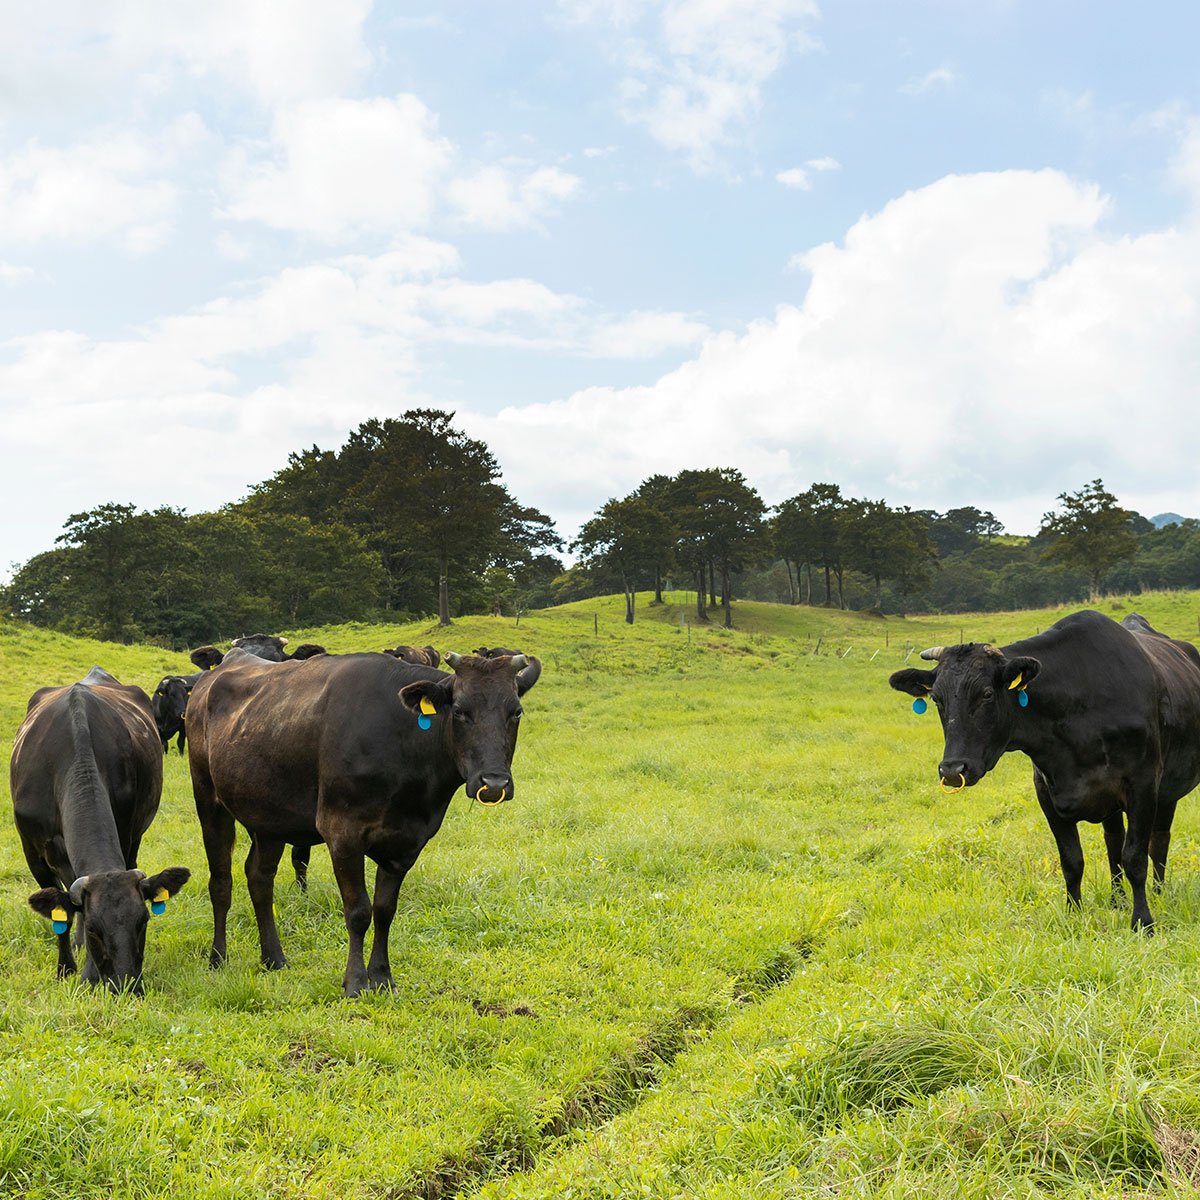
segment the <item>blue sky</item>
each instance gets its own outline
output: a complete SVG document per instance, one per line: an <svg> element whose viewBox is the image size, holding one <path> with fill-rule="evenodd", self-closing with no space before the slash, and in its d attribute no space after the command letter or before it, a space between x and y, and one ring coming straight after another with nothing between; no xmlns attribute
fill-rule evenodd
<svg viewBox="0 0 1200 1200"><path fill-rule="evenodd" d="M110 501L202 511L239 498L303 446L337 447L361 420L435 405L492 446L515 495L551 514L567 537L600 505L658 471L736 465L772 504L823 480L895 505L991 508L1014 532L1032 532L1058 495L1100 476L1130 508L1200 515L1196 390L1200 351L1200 101L1195 64L1200 5L953 0L562 0L537 3L370 4L369 0L216 0L202 7L120 0L27 8L0 2L0 396L7 466L0 484L0 570L50 546L69 514Z"/></svg>

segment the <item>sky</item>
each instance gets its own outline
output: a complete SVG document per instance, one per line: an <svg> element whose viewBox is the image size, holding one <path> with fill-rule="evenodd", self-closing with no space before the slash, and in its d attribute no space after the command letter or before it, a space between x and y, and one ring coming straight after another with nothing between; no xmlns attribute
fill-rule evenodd
<svg viewBox="0 0 1200 1200"><path fill-rule="evenodd" d="M1132 5L1104 0L439 0L438 4L328 0L66 0L38 7L0 1L0 575L51 545L70 515L110 502L202 512L236 501L309 445L335 450L362 421L427 406L455 412L455 425L490 445L512 494L552 516L568 540L595 510L657 472L736 466L770 505L826 481L852 496L941 511L968 504L994 512L1012 533L1032 533L1060 496L1100 478L1128 509L1200 515L1200 71L1200 4L1179 0Z"/></svg>

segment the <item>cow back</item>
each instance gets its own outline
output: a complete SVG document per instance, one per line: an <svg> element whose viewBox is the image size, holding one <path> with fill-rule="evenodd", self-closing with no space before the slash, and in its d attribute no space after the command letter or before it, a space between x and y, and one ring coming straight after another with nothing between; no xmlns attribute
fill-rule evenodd
<svg viewBox="0 0 1200 1200"><path fill-rule="evenodd" d="M162 750L148 695L140 688L121 684L105 672L94 669L82 682L64 687L44 688L35 693L14 741L10 772L15 821L24 838L39 844L53 836L64 836L76 873L118 868L158 811L162 785Z"/></svg>

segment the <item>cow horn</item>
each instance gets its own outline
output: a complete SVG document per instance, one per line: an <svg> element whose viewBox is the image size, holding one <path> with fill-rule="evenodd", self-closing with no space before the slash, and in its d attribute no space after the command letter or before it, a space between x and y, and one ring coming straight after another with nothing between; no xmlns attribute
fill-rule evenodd
<svg viewBox="0 0 1200 1200"><path fill-rule="evenodd" d="M70 887L68 894L71 903L77 907L81 906L82 900L82 891L87 886L90 876L86 875L76 879Z"/></svg>
<svg viewBox="0 0 1200 1200"><path fill-rule="evenodd" d="M448 651L443 654L444 661L453 669L457 670L464 657L454 652Z"/></svg>
<svg viewBox="0 0 1200 1200"><path fill-rule="evenodd" d="M285 637L280 637L279 640L281 646L286 646L288 643L288 639Z"/></svg>
<svg viewBox="0 0 1200 1200"><path fill-rule="evenodd" d="M138 868L134 868L130 870L137 878L142 879L147 878L146 872Z"/></svg>
<svg viewBox="0 0 1200 1200"><path fill-rule="evenodd" d="M945 646L938 646L929 648L920 652L919 658L929 660L939 660L945 650Z"/></svg>
<svg viewBox="0 0 1200 1200"><path fill-rule="evenodd" d="M526 666L528 662L527 656L524 654L518 654L511 657L511 666L518 671Z"/></svg>

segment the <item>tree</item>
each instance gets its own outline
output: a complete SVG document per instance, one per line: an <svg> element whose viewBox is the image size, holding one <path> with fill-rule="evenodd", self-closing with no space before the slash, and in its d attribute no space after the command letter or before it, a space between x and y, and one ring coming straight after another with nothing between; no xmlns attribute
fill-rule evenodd
<svg viewBox="0 0 1200 1200"><path fill-rule="evenodd" d="M670 519L647 499L635 492L623 499L610 499L597 515L584 524L572 546L588 558L597 560L620 573L625 598L626 622L633 625L637 577L653 572L661 560L662 548L671 530Z"/></svg>
<svg viewBox="0 0 1200 1200"><path fill-rule="evenodd" d="M929 583L929 564L936 560L936 553L928 533L928 524L925 515L905 508L893 510L884 501L850 500L838 514L839 535L848 565L871 578L875 586L875 608L882 611L884 579L894 580L901 595L906 596Z"/></svg>
<svg viewBox="0 0 1200 1200"><path fill-rule="evenodd" d="M712 580L719 571L725 628L731 627L732 574L747 564L765 557L770 545L769 529L765 521L766 508L756 490L749 485L740 471L732 468L681 471L671 492L675 523L679 531L679 556L683 561L695 563L698 587L698 615L701 620L708 618L703 602L706 570Z"/></svg>
<svg viewBox="0 0 1200 1200"><path fill-rule="evenodd" d="M489 565L508 565L529 559L535 549L562 545L548 517L534 509L520 507L499 480L499 466L485 443L468 437L450 423L454 414L428 408L405 412L400 420L374 421L360 427L358 445L346 447L352 454L369 445L369 462L351 493L351 502L369 513L376 537L394 548L401 547L436 568L439 624L450 625L449 580L453 572L480 576Z"/></svg>
<svg viewBox="0 0 1200 1200"><path fill-rule="evenodd" d="M1096 478L1077 493L1059 493L1064 512L1043 514L1039 535L1056 539L1042 557L1066 567L1077 569L1087 575L1093 600L1099 595L1101 578L1118 563L1135 558L1137 551L1137 540L1130 528L1132 513L1118 505L1116 496L1105 489L1102 480Z"/></svg>

